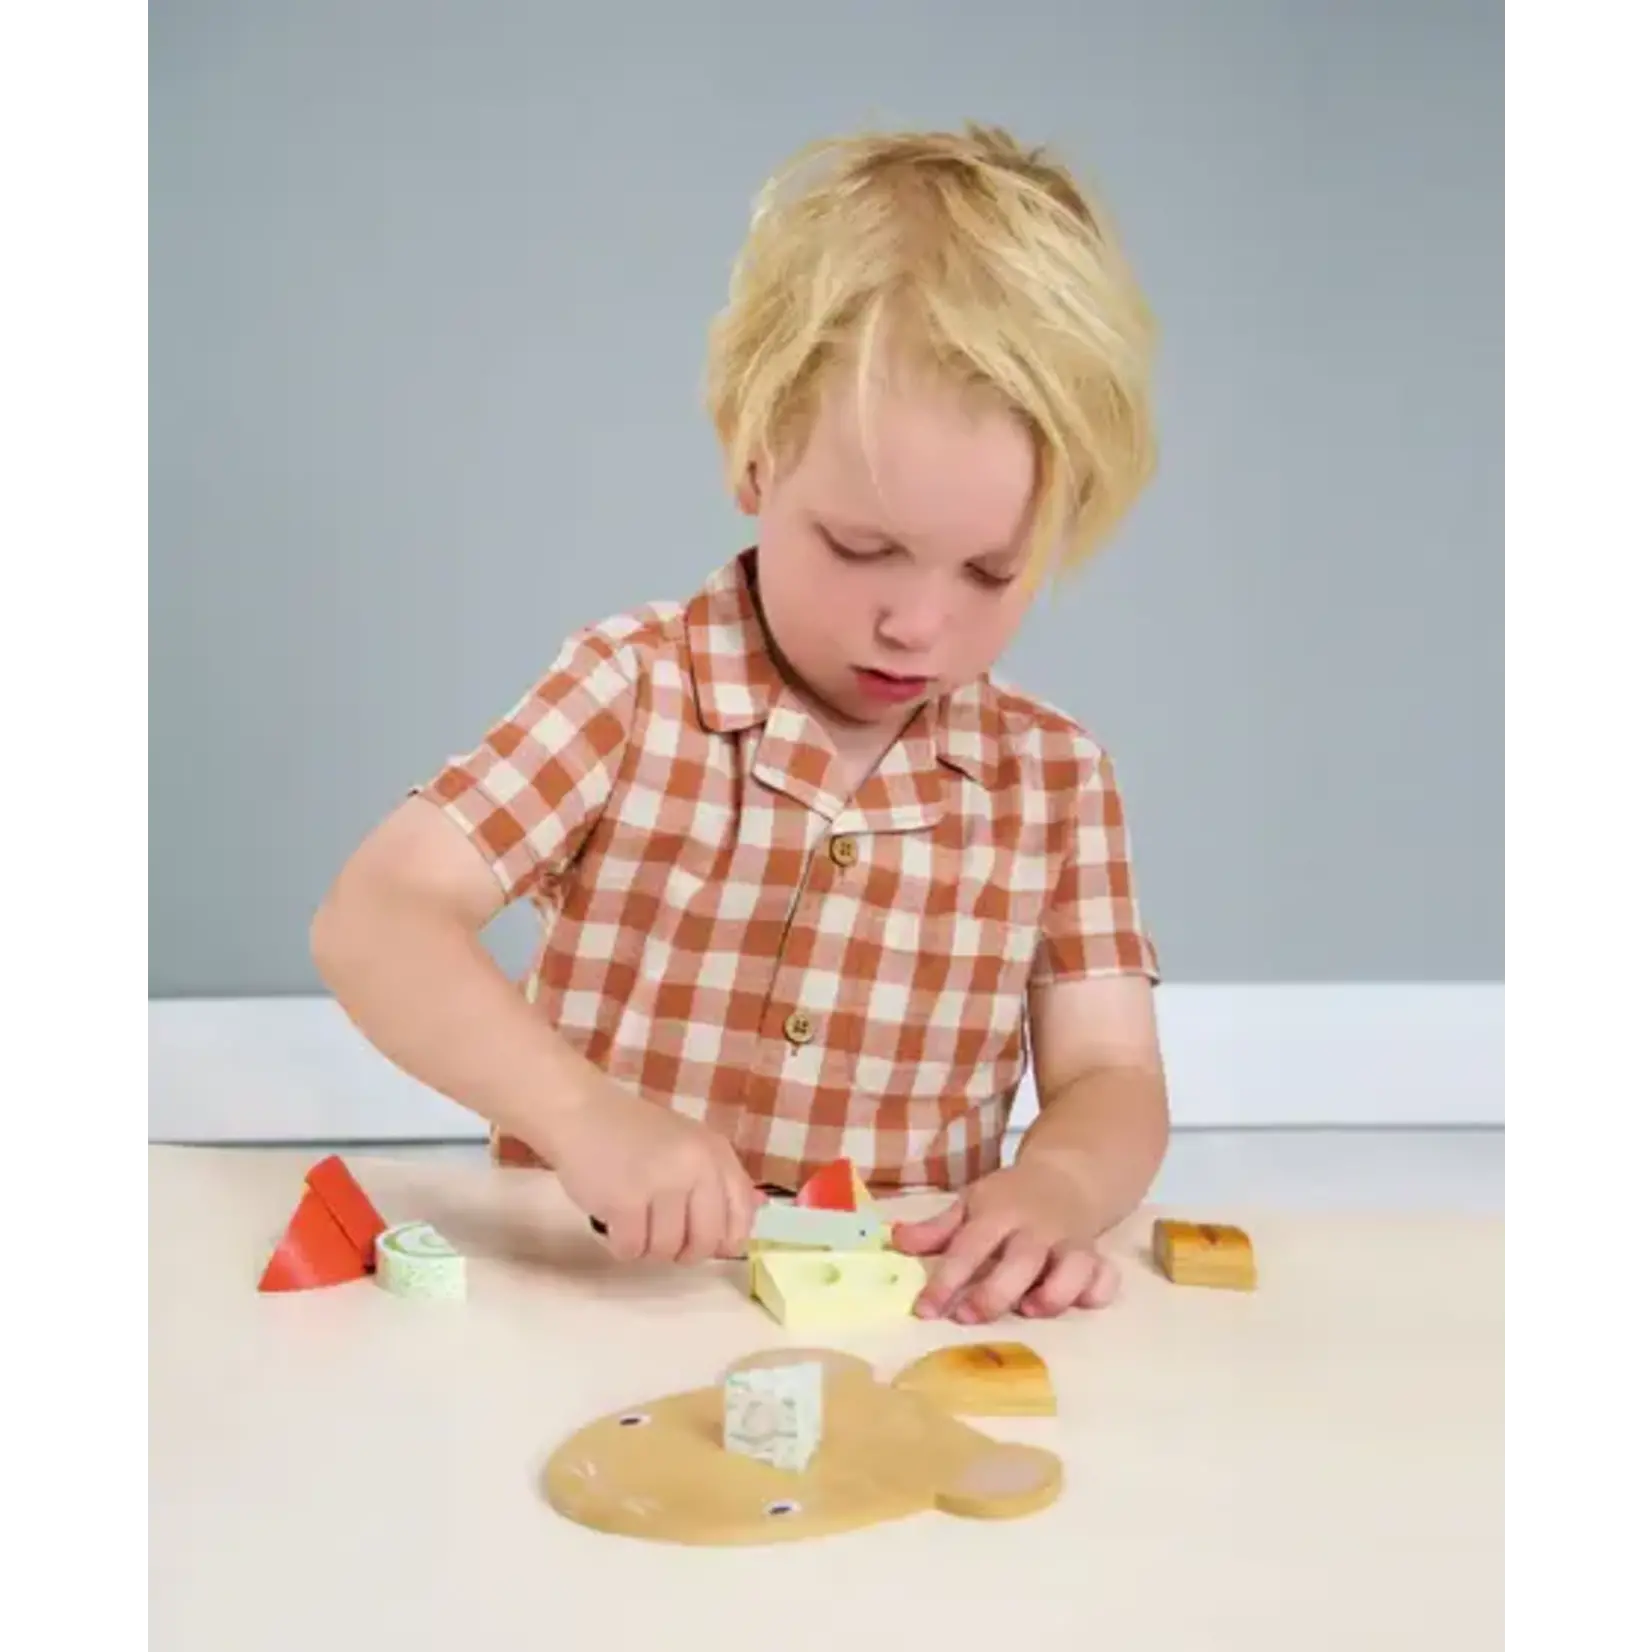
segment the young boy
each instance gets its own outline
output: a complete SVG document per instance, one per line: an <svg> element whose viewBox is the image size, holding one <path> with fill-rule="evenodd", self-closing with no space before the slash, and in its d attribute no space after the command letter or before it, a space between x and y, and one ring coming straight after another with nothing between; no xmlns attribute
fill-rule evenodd
<svg viewBox="0 0 1652 1652"><path fill-rule="evenodd" d="M401 804L352 856L316 917L312 944L321 975L368 1039L403 1068L490 1121L501 1162L554 1167L574 1202L605 1222L617 1254L689 1261L738 1252L765 1187L792 1189L823 1163L847 1155L874 1191L926 1187L959 1194L940 1217L896 1227L897 1244L940 1257L917 1310L970 1323L1105 1304L1118 1279L1095 1242L1145 1197L1167 1144L1167 1112L1152 997L1158 962L1138 913L1121 806L1107 755L1066 717L988 676L1044 577L1101 542L1143 488L1154 464L1148 388L1153 324L1110 232L1063 169L996 130L830 142L807 149L763 194L712 341L708 401L754 541L691 596L583 628L508 716ZM478 935L505 904L526 897L540 909L544 944L521 988L497 970ZM1001 1166L1001 1143L1029 1044L1040 1107L1012 1166Z"/></svg>

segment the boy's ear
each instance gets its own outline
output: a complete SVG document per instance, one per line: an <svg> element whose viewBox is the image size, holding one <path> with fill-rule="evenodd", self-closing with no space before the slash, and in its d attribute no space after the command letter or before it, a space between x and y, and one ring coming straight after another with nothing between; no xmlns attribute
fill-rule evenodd
<svg viewBox="0 0 1652 1652"><path fill-rule="evenodd" d="M736 489L736 501L743 514L754 516L759 512L760 494L755 463L749 464Z"/></svg>

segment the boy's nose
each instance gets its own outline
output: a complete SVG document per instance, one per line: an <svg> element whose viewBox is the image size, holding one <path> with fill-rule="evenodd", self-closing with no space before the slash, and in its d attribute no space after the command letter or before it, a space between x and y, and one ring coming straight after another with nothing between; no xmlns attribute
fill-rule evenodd
<svg viewBox="0 0 1652 1652"><path fill-rule="evenodd" d="M898 652L911 655L922 655L931 650L941 635L945 622L940 603L930 601L913 601L882 610L876 629L879 640Z"/></svg>

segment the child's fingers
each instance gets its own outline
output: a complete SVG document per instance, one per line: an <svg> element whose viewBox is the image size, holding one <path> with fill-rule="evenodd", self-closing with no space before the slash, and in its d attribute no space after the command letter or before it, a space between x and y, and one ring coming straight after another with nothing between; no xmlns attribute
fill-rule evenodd
<svg viewBox="0 0 1652 1652"><path fill-rule="evenodd" d="M954 1235L941 1260L913 1308L918 1317L930 1318L949 1311L958 1292L972 1280L999 1248L1010 1232L1010 1223L1003 1217L973 1219L963 1223Z"/></svg>
<svg viewBox="0 0 1652 1652"><path fill-rule="evenodd" d="M931 1254L946 1247L962 1224L965 1216L965 1203L960 1197L935 1216L914 1222L896 1222L891 1228L890 1237L893 1247L904 1253L918 1255Z"/></svg>
<svg viewBox="0 0 1652 1652"><path fill-rule="evenodd" d="M1013 1236L1003 1250L1002 1256L973 1287L960 1297L955 1316L965 1323L981 1323L996 1320L1019 1303L1038 1283L1050 1263L1051 1251L1049 1243L1023 1230Z"/></svg>
<svg viewBox="0 0 1652 1652"><path fill-rule="evenodd" d="M695 1263L709 1260L723 1243L727 1225L728 1208L724 1189L720 1178L707 1175L696 1182L688 1198L686 1228L684 1244L676 1259L685 1263Z"/></svg>
<svg viewBox="0 0 1652 1652"><path fill-rule="evenodd" d="M764 1195L753 1185L731 1150L725 1162L721 1183L723 1202L722 1225L718 1254L727 1259L735 1259L743 1256L757 1209L766 1201Z"/></svg>
<svg viewBox="0 0 1652 1652"><path fill-rule="evenodd" d="M1095 1308L1108 1306L1117 1298L1122 1282L1122 1277L1116 1264L1107 1257L1096 1256L1097 1270L1093 1283L1081 1294L1079 1306Z"/></svg>
<svg viewBox="0 0 1652 1652"><path fill-rule="evenodd" d="M1022 1311L1032 1315L1059 1315L1074 1306L1101 1307L1109 1301L1117 1282L1117 1271L1088 1247L1064 1246L1058 1248L1046 1274L1026 1295Z"/></svg>
<svg viewBox="0 0 1652 1652"><path fill-rule="evenodd" d="M645 1252L648 1240L648 1209L646 1205L628 1202L624 1207L613 1212L598 1231L603 1233L612 1254L620 1261L638 1260Z"/></svg>
<svg viewBox="0 0 1652 1652"><path fill-rule="evenodd" d="M688 1217L688 1198L683 1192L673 1190L659 1193L651 1200L648 1211L647 1257L652 1260L675 1260L684 1248L687 1235Z"/></svg>

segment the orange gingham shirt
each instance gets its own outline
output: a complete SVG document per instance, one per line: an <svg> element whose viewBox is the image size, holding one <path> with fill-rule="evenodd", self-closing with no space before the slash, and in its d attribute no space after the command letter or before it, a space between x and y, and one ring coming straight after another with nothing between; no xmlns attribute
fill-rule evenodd
<svg viewBox="0 0 1652 1652"><path fill-rule="evenodd" d="M1039 983L1125 971L1159 977L1156 954L1139 916L1120 801L1108 756L1067 717L983 678L922 709L855 797L835 788L833 748L771 663L751 593L749 551L729 562L687 603L655 604L583 629L568 641L546 675L482 741L421 788L483 853L509 899L530 898L544 929L523 990L565 1040L624 1087L707 1123L730 1140L752 1180L792 1190L827 1161L849 1157L871 1189L960 1188L994 1168L1026 1059L1024 996ZM525 1144L494 1132L500 1163L539 1165Z"/></svg>

